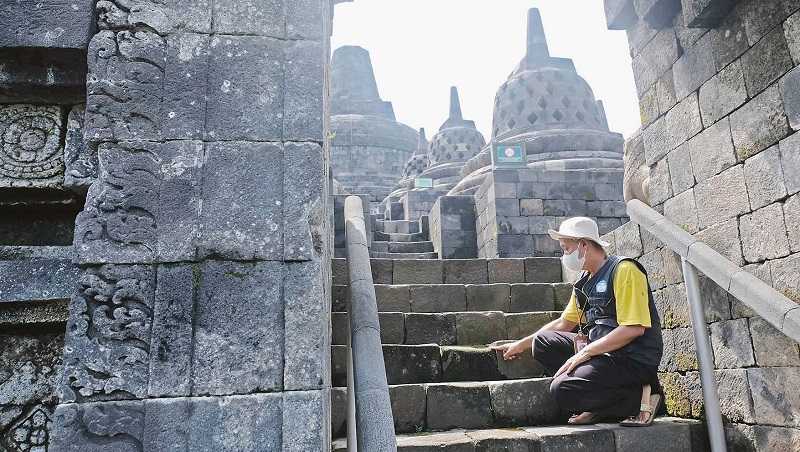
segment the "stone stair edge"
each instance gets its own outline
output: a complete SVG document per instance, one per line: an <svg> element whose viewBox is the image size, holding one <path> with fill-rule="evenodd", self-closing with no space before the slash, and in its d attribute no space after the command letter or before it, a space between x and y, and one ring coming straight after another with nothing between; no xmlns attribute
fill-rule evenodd
<svg viewBox="0 0 800 452"><path fill-rule="evenodd" d="M520 443L534 447L538 450L538 446L544 441L558 450L575 450L575 441L597 435L596 441L592 441L597 450L618 451L629 451L638 444L647 444L655 440L653 433L660 433L663 448L658 448L654 450L685 450L693 452L705 452L710 450L705 437L705 429L701 421L668 417L658 417L652 427L638 429L622 427L617 424L604 423L591 426L550 425L479 429L455 429L439 432L425 432L396 435L398 451L442 448L454 452L471 452L481 450L488 446L492 450L518 450ZM346 438L336 438L332 444L332 451L337 452L346 451ZM591 448L579 450L591 450L592 444L584 444ZM604 439L607 444L597 444ZM561 445L559 439L567 443ZM493 449L498 446L504 449ZM672 437L666 439L662 436Z"/></svg>

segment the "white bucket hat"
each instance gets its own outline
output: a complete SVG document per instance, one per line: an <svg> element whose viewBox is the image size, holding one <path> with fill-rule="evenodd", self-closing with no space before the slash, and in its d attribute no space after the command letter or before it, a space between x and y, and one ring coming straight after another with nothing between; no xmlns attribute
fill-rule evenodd
<svg viewBox="0 0 800 452"><path fill-rule="evenodd" d="M610 244L600 239L599 234L598 226L596 222L590 218L584 217L573 217L562 222L558 231L550 229L548 233L551 238L555 240L564 239L587 239L593 241L601 246L605 248L610 246Z"/></svg>

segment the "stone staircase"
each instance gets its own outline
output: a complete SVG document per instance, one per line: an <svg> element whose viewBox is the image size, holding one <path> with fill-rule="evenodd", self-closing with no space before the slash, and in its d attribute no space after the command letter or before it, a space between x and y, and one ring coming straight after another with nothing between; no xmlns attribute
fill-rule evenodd
<svg viewBox="0 0 800 452"><path fill-rule="evenodd" d="M487 346L493 342L524 337L559 315L569 297L571 285L562 283L560 262L557 258L444 260L432 259L373 259L371 263L378 307L383 348L399 450L404 451L595 451L634 451L646 444L650 450L705 451L707 447L702 425L696 422L665 418L649 429L626 429L613 424L584 427L559 426L558 412L548 390L551 379L544 376L541 367L528 355L513 361L505 361ZM334 438L346 437L346 363L348 278L346 259L335 259L333 264L332 337L333 392L332 431ZM420 234L409 223L383 222L391 224L388 234ZM346 451L346 440L340 438L332 444L335 451ZM401 232L390 231L406 225L410 228Z"/></svg>
<svg viewBox="0 0 800 452"><path fill-rule="evenodd" d="M434 252L433 244L430 240L429 231L427 227L427 217L418 221L406 220L385 220L380 216L375 216L373 226L373 240L370 252L372 258L401 259L438 259L438 254Z"/></svg>

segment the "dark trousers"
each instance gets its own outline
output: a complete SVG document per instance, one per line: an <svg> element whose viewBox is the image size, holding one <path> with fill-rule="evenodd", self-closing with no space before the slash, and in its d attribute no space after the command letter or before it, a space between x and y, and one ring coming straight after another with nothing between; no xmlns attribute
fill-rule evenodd
<svg viewBox="0 0 800 452"><path fill-rule="evenodd" d="M609 419L620 419L638 414L640 408L642 388L645 384L653 385L653 393L660 392L655 371L649 371L631 360L601 354L578 366L568 375L564 373L554 379L551 384L550 391L563 414L568 415L587 411ZM574 354L573 341L574 333L546 331L537 335L533 345L533 354L535 359L542 364L549 375L554 375L566 361Z"/></svg>

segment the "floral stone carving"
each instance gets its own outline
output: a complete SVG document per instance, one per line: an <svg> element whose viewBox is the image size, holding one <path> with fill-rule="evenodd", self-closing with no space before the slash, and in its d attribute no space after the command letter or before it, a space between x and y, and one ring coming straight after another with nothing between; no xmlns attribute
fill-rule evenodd
<svg viewBox="0 0 800 452"><path fill-rule="evenodd" d="M0 106L0 187L60 187L63 180L64 166L61 142L63 125L60 106L39 106L18 104L12 105Z"/></svg>

